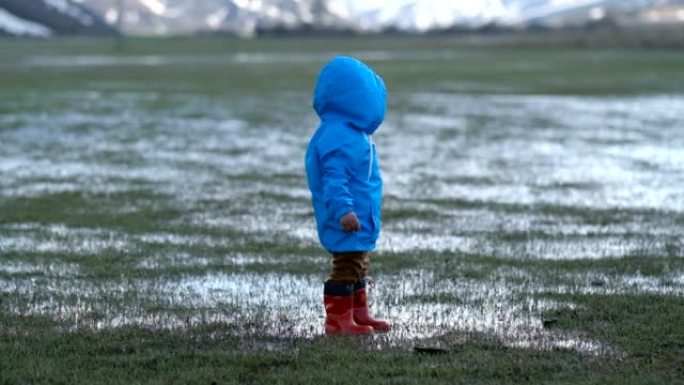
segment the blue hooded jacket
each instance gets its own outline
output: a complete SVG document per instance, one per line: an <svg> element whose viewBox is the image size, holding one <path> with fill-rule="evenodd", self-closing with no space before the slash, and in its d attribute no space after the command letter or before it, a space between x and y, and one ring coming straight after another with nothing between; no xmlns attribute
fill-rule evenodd
<svg viewBox="0 0 684 385"><path fill-rule="evenodd" d="M309 188L312 194L312 200L320 242L328 252L370 251L374 249L381 227L382 178L380 173L376 149L371 137L383 121L386 109L386 90L383 80L370 68L358 60L347 57L336 57L323 68L318 78L313 99L313 106L322 121L311 139L307 149L305 161ZM352 211L356 213L361 225L360 231L353 233L344 232L339 221L343 216Z"/></svg>

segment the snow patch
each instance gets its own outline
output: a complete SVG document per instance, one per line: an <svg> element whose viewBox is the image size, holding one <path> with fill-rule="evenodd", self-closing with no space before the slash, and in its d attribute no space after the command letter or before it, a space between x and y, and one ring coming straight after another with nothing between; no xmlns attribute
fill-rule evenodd
<svg viewBox="0 0 684 385"><path fill-rule="evenodd" d="M10 13L3 9L0 9L0 29L12 35L25 36L47 37L53 34L50 29L44 26L18 17Z"/></svg>
<svg viewBox="0 0 684 385"><path fill-rule="evenodd" d="M46 5L53 8L62 13L74 18L79 21L84 25L89 26L94 24L94 20L92 16L89 15L83 11L78 7L71 4L65 0L43 0Z"/></svg>

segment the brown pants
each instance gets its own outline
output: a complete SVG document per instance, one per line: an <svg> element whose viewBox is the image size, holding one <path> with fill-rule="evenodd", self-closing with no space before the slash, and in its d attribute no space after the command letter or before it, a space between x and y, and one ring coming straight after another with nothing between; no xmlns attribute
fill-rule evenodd
<svg viewBox="0 0 684 385"><path fill-rule="evenodd" d="M353 284L366 275L368 271L370 262L368 252L346 252L344 253L333 253L333 269L328 281L329 282L348 284Z"/></svg>

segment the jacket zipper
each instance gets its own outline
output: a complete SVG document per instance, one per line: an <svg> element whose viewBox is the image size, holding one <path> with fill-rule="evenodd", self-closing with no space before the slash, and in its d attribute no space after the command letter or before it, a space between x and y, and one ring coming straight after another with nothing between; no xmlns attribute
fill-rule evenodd
<svg viewBox="0 0 684 385"><path fill-rule="evenodd" d="M370 160L369 162L368 177L367 179L369 182L372 174L372 168L374 159L373 148L373 141L371 136L367 134L366 133L367 140L369 144L370 152Z"/></svg>

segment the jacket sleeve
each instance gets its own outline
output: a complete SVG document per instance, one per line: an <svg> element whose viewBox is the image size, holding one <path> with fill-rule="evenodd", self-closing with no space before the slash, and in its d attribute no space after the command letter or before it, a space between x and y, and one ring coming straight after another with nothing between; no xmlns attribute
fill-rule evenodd
<svg viewBox="0 0 684 385"><path fill-rule="evenodd" d="M348 213L353 211L353 198L349 189L349 183L353 173L353 166L354 158L352 152L350 151L353 146L349 143L339 143L321 152L323 198L327 209L332 215L336 221Z"/></svg>

